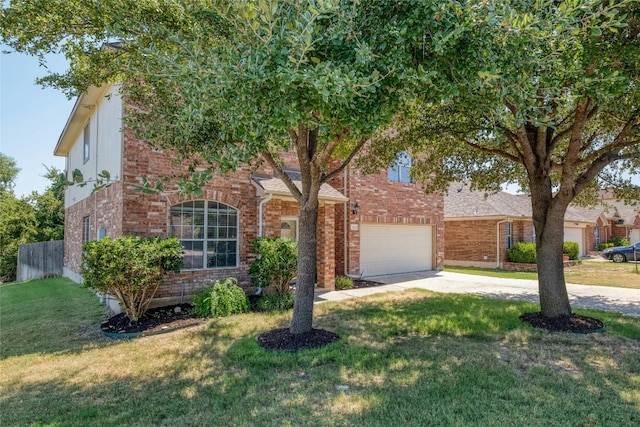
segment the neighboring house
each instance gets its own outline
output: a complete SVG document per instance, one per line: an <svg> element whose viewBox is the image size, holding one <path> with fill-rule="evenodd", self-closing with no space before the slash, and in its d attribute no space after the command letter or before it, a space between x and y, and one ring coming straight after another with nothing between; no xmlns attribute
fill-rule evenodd
<svg viewBox="0 0 640 427"><path fill-rule="evenodd" d="M457 183L451 186L445 198L445 265L486 267L487 268L501 268L507 259L506 251L516 242L535 242L535 231L533 227L530 198L525 195L514 195L504 192L489 195L480 191L470 191L468 185ZM570 206L565 216L564 241L578 242L581 257L587 255L588 251L593 250L593 238L596 219L589 210Z"/></svg>
<svg viewBox="0 0 640 427"><path fill-rule="evenodd" d="M640 206L632 206L623 202L619 201L609 192L605 191L601 193L602 204L598 207L600 214L597 226L600 239L598 243L604 243L613 238L620 237L626 238L632 243L640 241Z"/></svg>
<svg viewBox="0 0 640 427"><path fill-rule="evenodd" d="M157 294L159 299L172 300L188 296L204 282L234 276L243 284L248 283L248 269L255 256L250 253L249 242L259 236L297 238L299 207L284 184L267 165L256 168L247 166L229 174L215 176L205 187L201 198L180 199L176 194L142 194L134 191L142 175L152 180L177 168L167 155L150 147L123 124L123 101L117 86L105 85L91 88L78 99L56 146L55 155L66 157L66 170L70 179L73 170L79 169L85 178L94 178L103 170L109 171L115 183L92 194L92 185L68 187L65 198L65 244L64 275L78 281L83 280L79 274L83 241L125 235L178 237L185 248L185 266L181 273L167 276ZM321 188L318 227L318 287L333 288L336 275L370 276L441 268L444 260L443 199L441 195L425 195L421 186L408 180L409 156L403 155L396 166L374 175L364 175L352 167ZM283 153L283 159L294 182L299 180L296 158L292 153Z"/></svg>

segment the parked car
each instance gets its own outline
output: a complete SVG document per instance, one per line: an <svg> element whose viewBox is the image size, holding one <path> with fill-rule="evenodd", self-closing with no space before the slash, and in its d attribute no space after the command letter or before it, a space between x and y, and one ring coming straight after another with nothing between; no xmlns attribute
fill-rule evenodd
<svg viewBox="0 0 640 427"><path fill-rule="evenodd" d="M640 241L628 246L622 246L610 248L605 249L602 253L601 256L607 260L611 260L615 262L635 261L640 261Z"/></svg>

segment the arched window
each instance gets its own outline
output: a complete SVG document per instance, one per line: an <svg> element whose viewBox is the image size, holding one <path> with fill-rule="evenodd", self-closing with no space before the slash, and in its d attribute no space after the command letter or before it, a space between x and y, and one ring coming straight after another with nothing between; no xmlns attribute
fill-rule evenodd
<svg viewBox="0 0 640 427"><path fill-rule="evenodd" d="M199 269L229 267L236 267L238 263L238 211L232 207L221 203L209 201L190 201L173 206L170 210L170 235L179 239L184 248L184 269Z"/></svg>
<svg viewBox="0 0 640 427"><path fill-rule="evenodd" d="M388 177L389 181L393 182L410 183L412 182L410 175L410 169L412 165L411 155L405 151L403 152L399 153L393 165L388 168Z"/></svg>

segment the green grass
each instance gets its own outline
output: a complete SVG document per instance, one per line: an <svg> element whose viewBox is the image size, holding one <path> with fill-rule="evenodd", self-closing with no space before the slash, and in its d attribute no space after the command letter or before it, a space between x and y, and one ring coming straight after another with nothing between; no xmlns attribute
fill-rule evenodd
<svg viewBox="0 0 640 427"><path fill-rule="evenodd" d="M22 354L63 351L78 351L85 345L93 343L100 334L96 326L103 317L98 299L91 292L64 278L54 278L23 283L10 283L0 285L0 358Z"/></svg>
<svg viewBox="0 0 640 427"><path fill-rule="evenodd" d="M92 334L78 335L78 331L97 330L101 311L89 292L61 279L0 286L2 357L0 361L0 425L58 425L71 426L134 425L289 426L424 426L637 425L640 421L640 320L600 311L577 311L603 319L607 327L603 334L576 335L535 330L518 321L519 313L538 309L534 304L461 295L446 295L414 290L384 294L338 303L327 303L315 306L316 327L339 332L341 340L323 348L292 353L266 352L255 341L258 333L287 324L290 314L244 314L216 320L195 327L129 341L111 341ZM45 301L57 302L63 294L78 302L60 311L47 310ZM17 337L25 327L32 330L19 345L15 337L11 349L5 349L5 335ZM61 331L43 327L40 311L50 311L47 321L66 326ZM344 392L335 387L349 386Z"/></svg>
<svg viewBox="0 0 640 427"><path fill-rule="evenodd" d="M589 285L619 287L640 289L640 277L636 271L636 267L635 263L620 263L584 261L581 264L564 268L566 283ZM451 272L484 276L505 278L537 280L537 272L515 272L498 269L487 269L471 267L446 266L445 270Z"/></svg>

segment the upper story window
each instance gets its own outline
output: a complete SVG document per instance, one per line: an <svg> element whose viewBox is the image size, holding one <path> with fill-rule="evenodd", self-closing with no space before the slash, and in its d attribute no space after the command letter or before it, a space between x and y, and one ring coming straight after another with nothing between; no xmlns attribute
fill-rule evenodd
<svg viewBox="0 0 640 427"><path fill-rule="evenodd" d="M83 243L88 241L91 240L91 235L90 218L91 217L87 216L83 218L83 230L82 239Z"/></svg>
<svg viewBox="0 0 640 427"><path fill-rule="evenodd" d="M83 162L85 163L89 160L90 154L90 123L87 123L84 129L83 134Z"/></svg>
<svg viewBox="0 0 640 427"><path fill-rule="evenodd" d="M173 206L170 210L170 235L179 239L184 248L184 269L199 269L229 267L236 267L238 263L238 211L232 207L221 203L209 201L190 201Z"/></svg>
<svg viewBox="0 0 640 427"><path fill-rule="evenodd" d="M397 157L394 164L388 168L388 177L389 181L394 182L411 183L412 181L409 173L412 163L411 157L409 153L405 152L400 152Z"/></svg>

